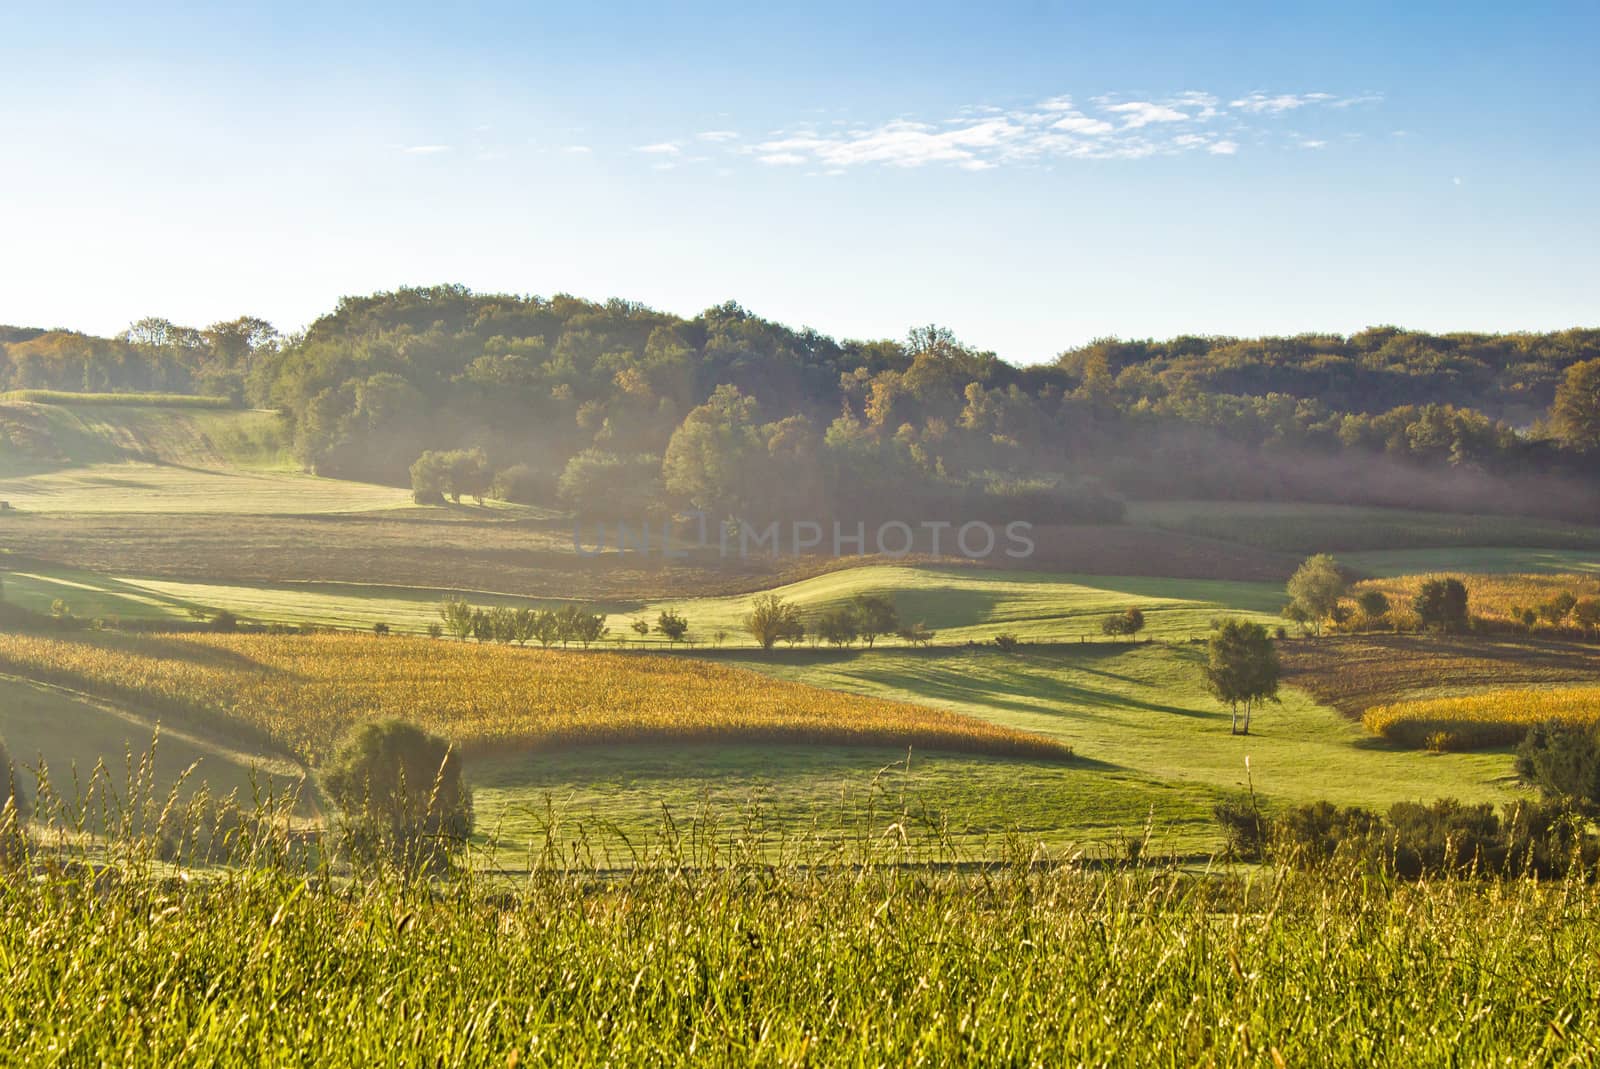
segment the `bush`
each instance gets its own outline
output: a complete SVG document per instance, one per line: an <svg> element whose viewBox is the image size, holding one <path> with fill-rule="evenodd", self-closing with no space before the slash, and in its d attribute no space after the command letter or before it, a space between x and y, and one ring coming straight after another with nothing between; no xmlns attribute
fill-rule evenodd
<svg viewBox="0 0 1600 1069"><path fill-rule="evenodd" d="M996 646L1004 652L1012 652L1020 647L1021 641L1015 633L1005 632L996 635L993 640Z"/></svg>
<svg viewBox="0 0 1600 1069"><path fill-rule="evenodd" d="M473 814L460 759L448 742L404 721L393 719L362 724L351 732L329 760L322 774L323 789L342 812L344 837L356 855L366 860L389 859L408 871L445 865L464 844L472 828Z"/></svg>
<svg viewBox="0 0 1600 1069"><path fill-rule="evenodd" d="M226 610L220 610L210 620L208 626L210 630L215 632L230 633L238 631L239 623L237 617L232 613Z"/></svg>
<svg viewBox="0 0 1600 1069"><path fill-rule="evenodd" d="M1218 802L1213 809L1213 815L1223 832L1228 852L1241 860L1257 860L1264 856L1269 839L1270 824L1250 798Z"/></svg>
<svg viewBox="0 0 1600 1069"><path fill-rule="evenodd" d="M1600 728L1547 723L1532 727L1518 748L1515 768L1525 780L1537 786L1545 798L1558 801L1588 813L1600 813Z"/></svg>
<svg viewBox="0 0 1600 1069"><path fill-rule="evenodd" d="M491 496L499 500L526 505L548 505L556 499L556 478L546 473L538 471L526 464L519 463L500 470L494 475L491 486Z"/></svg>

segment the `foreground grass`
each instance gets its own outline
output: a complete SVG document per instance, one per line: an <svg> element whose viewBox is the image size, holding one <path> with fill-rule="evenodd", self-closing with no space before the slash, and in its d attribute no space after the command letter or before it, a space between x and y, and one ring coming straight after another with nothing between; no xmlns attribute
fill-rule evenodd
<svg viewBox="0 0 1600 1069"><path fill-rule="evenodd" d="M791 683L774 683L741 671L682 658L531 650L420 639L343 635L228 635L143 636L79 634L58 637L0 634L0 670L129 702L140 710L177 717L316 760L352 725L367 720L400 717L453 741L467 753L554 749L579 744L678 741L889 746L1062 760L1071 753L1069 744L954 713L885 700L867 700Z"/></svg>
<svg viewBox="0 0 1600 1069"><path fill-rule="evenodd" d="M1488 885L1459 880L1397 887L1353 871L1201 880L1168 870L1097 871L1070 865L996 865L975 873L898 866L919 856L892 831L818 853L799 848L776 866L741 846L741 834L688 825L633 850L642 863L609 879L580 858L555 856L516 886L452 884L431 893L387 879L337 881L241 868L191 882L48 868L38 878L0 881L0 1048L17 1064L314 1065L853 1065L874 1064L1396 1066L1483 1064L1590 1065L1600 1053L1600 892L1585 883Z"/></svg>

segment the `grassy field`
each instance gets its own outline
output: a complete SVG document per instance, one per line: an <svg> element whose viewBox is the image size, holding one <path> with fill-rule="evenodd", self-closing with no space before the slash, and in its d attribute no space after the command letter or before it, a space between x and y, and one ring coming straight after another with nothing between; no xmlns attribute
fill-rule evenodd
<svg viewBox="0 0 1600 1069"><path fill-rule="evenodd" d="M1377 741L1349 718L1292 688L1258 714L1249 737L1231 736L1228 711L1204 693L1199 667L1204 647L1152 644L1129 648L1110 645L1054 647L1011 654L982 649L935 655L919 651L874 651L823 657L799 655L778 660L740 654L735 661L774 676L865 695L965 711L999 724L1071 740L1076 758L1092 762L1111 777L1124 774L1169 785L1194 785L1225 793L1245 787L1247 756L1255 789L1275 804L1323 800L1383 806L1396 801L1454 796L1475 801L1506 801L1518 794L1508 754L1425 756ZM1158 790L1150 795L1162 820L1201 820L1208 815L1165 805Z"/></svg>
<svg viewBox="0 0 1600 1069"><path fill-rule="evenodd" d="M1129 522L1234 542L1302 556L1320 552L1374 552L1447 547L1521 547L1594 551L1600 548L1600 530L1556 521L1503 516L1444 513L1331 505L1236 502L1187 501L1181 502L1142 502L1129 508Z"/></svg>
<svg viewBox="0 0 1600 1069"><path fill-rule="evenodd" d="M17 510L55 514L72 513L162 514L229 513L245 515L355 512L408 506L409 493L401 489L300 475L290 454L287 430L278 412L187 406L95 402L66 404L0 403L0 498Z"/></svg>
<svg viewBox="0 0 1600 1069"><path fill-rule="evenodd" d="M30 796L37 793L38 777L43 774L62 803L89 818L89 826L103 830L132 800L143 796L161 806L175 788L182 799L204 789L217 798L233 793L248 803L259 792L299 797L303 814L315 813L315 793L307 786L303 769L288 761L234 748L212 734L187 731L129 713L123 708L82 693L11 676L0 676L0 733L13 759L23 767L20 778Z"/></svg>
<svg viewBox="0 0 1600 1069"><path fill-rule="evenodd" d="M1012 632L1026 641L1101 640L1102 617L1136 604L1147 616L1146 636L1187 639L1206 635L1212 618L1227 613L1250 615L1272 625L1283 599L1280 586L1268 583L1083 576L951 566L868 565L835 571L771 589L812 616L863 594L892 596L905 623L922 621L938 631L936 642L943 645L991 641L997 632ZM224 609L251 621L367 628L380 621L397 630L420 632L436 621L445 590L351 584L225 584L108 576L76 570L20 567L6 577L6 600L43 613L60 599L79 617L183 619ZM613 640L640 641L628 625L640 618L652 624L664 608L684 613L697 644L708 645L721 630L729 647L754 644L742 626L754 596L729 596L644 602L601 602ZM466 592L473 604L551 606L555 601ZM660 635L652 634L643 642L666 645ZM901 642L892 636L878 641L891 645Z"/></svg>

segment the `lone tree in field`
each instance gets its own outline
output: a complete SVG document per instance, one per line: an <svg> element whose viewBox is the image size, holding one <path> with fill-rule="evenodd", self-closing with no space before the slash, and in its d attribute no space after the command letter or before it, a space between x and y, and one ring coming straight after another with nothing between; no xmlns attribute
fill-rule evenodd
<svg viewBox="0 0 1600 1069"><path fill-rule="evenodd" d="M743 622L746 630L764 650L770 650L777 642L795 634L804 634L804 627L800 614L799 607L775 594L764 594L755 598L751 610L745 617Z"/></svg>
<svg viewBox="0 0 1600 1069"><path fill-rule="evenodd" d="M360 724L344 739L327 763L321 778L327 795L341 811L346 841L357 854L369 860L388 859L410 872L446 866L465 843L474 822L470 796L462 775L462 761L448 742L402 720L385 720Z"/></svg>
<svg viewBox="0 0 1600 1069"><path fill-rule="evenodd" d="M1205 676L1209 691L1220 702L1229 705L1232 711L1231 733L1249 735L1253 708L1264 701L1277 702L1281 670L1277 652L1265 627L1260 624L1230 618L1219 626L1209 641ZM1239 714L1241 705L1244 711L1243 728L1241 732Z"/></svg>
<svg viewBox="0 0 1600 1069"><path fill-rule="evenodd" d="M867 647L871 648L879 635L895 634L900 628L898 613L892 599L881 595L859 595L854 599L853 610L857 632Z"/></svg>
<svg viewBox="0 0 1600 1069"><path fill-rule="evenodd" d="M1433 629L1449 632L1465 631L1469 625L1469 595L1466 587L1458 578L1426 579L1413 600L1412 608L1420 620L1424 630Z"/></svg>
<svg viewBox="0 0 1600 1069"><path fill-rule="evenodd" d="M656 626L656 630L667 638L670 644L674 645L684 639L689 629L688 621L680 614L672 610L664 610L659 614Z"/></svg>
<svg viewBox="0 0 1600 1069"><path fill-rule="evenodd" d="M1109 615L1102 620L1101 630L1104 635L1115 637L1120 636L1132 639L1147 625L1142 609L1131 607L1123 612Z"/></svg>
<svg viewBox="0 0 1600 1069"><path fill-rule="evenodd" d="M1306 560L1289 579L1286 590L1290 599L1290 619L1307 622L1316 634L1321 634L1323 621L1333 616L1346 587L1346 583L1333 556L1326 554L1317 554Z"/></svg>

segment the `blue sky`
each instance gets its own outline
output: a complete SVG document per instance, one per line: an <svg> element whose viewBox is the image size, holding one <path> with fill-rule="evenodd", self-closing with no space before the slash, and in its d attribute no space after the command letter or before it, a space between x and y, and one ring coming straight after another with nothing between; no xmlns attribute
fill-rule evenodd
<svg viewBox="0 0 1600 1069"><path fill-rule="evenodd" d="M630 297L683 315L730 298L763 315L845 337L899 336L913 323L937 322L1013 361L1033 362L1096 336L1349 331L1380 322L1430 329L1547 329L1600 323L1600 78L1591 59L1600 40L1600 5L1349 4L1090 5L1022 4L595 5L279 5L249 9L28 4L0 8L0 321L111 333L150 313L197 325L249 312L293 329L330 309L340 295L451 280L488 290Z"/></svg>

